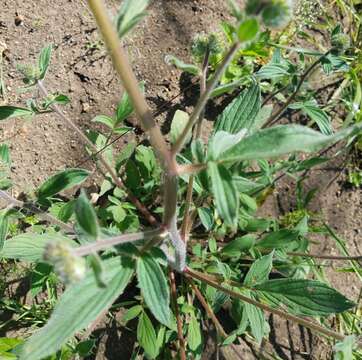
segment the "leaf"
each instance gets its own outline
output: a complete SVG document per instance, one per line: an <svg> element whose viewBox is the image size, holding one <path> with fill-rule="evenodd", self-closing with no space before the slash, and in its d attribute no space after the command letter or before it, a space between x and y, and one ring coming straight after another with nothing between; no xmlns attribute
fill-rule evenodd
<svg viewBox="0 0 362 360"><path fill-rule="evenodd" d="M260 247L267 249L278 249L285 248L289 246L294 242L298 240L299 232L297 231L286 229L281 229L283 230L276 231L266 235L262 240L257 243L257 246Z"/></svg>
<svg viewBox="0 0 362 360"><path fill-rule="evenodd" d="M139 285L144 299L150 310L157 320L168 327L172 328L171 320L170 299L169 287L163 271L159 264L149 255L146 254L137 260L137 273Z"/></svg>
<svg viewBox="0 0 362 360"><path fill-rule="evenodd" d="M189 119L189 115L185 112L177 109L172 120L170 134L171 143L174 144L177 140L183 131L187 124ZM190 131L187 136L185 140L185 143L189 142L191 138L191 131Z"/></svg>
<svg viewBox="0 0 362 360"><path fill-rule="evenodd" d="M215 197L216 206L219 214L222 217L226 224L233 226L235 225L238 212L239 208L239 199L229 171L222 165L218 165L213 162L209 162L207 170L211 179L212 183L212 191Z"/></svg>
<svg viewBox="0 0 362 360"><path fill-rule="evenodd" d="M124 35L128 32L146 15L145 11L148 5L149 1L147 0L140 0L136 1L132 0L124 0L121 6L117 16L116 23L118 34L121 39Z"/></svg>
<svg viewBox="0 0 362 360"><path fill-rule="evenodd" d="M8 118L19 117L29 116L33 115L33 111L29 110L29 109L11 106L0 106L0 120L3 120Z"/></svg>
<svg viewBox="0 0 362 360"><path fill-rule="evenodd" d="M334 350L335 352L333 360L346 360L353 359L353 348L358 347L358 343L357 339L355 335L350 335L345 337L343 341L337 342L334 346Z"/></svg>
<svg viewBox="0 0 362 360"><path fill-rule="evenodd" d="M4 211L0 212L0 254L3 249L7 234L8 233L9 225L8 217L9 215L8 211Z"/></svg>
<svg viewBox="0 0 362 360"><path fill-rule="evenodd" d="M135 318L141 313L143 309L141 305L136 305L127 310L127 311L123 316L122 318L122 322L125 324L129 321Z"/></svg>
<svg viewBox="0 0 362 360"><path fill-rule="evenodd" d="M58 350L71 338L78 332L84 329L117 299L122 293L132 277L134 270L131 262L127 259L122 259L117 257L103 261L105 282L108 284L106 288L99 288L91 270L83 280L67 288L61 297L46 325L32 335L19 350L20 360L38 360L50 355Z"/></svg>
<svg viewBox="0 0 362 360"><path fill-rule="evenodd" d="M8 167L11 166L11 162L10 155L9 146L6 144L0 144L0 161L7 165Z"/></svg>
<svg viewBox="0 0 362 360"><path fill-rule="evenodd" d="M208 159L215 160L219 158L221 154L236 144L245 137L246 133L246 129L241 129L237 134L231 134L222 130L215 133L211 139L209 143L208 150Z"/></svg>
<svg viewBox="0 0 362 360"><path fill-rule="evenodd" d="M113 129L114 125L114 119L108 116L104 115L99 115L92 119L92 122L96 122L101 123L105 125L111 129Z"/></svg>
<svg viewBox="0 0 362 360"><path fill-rule="evenodd" d="M3 249L0 253L0 257L11 259L15 259L34 262L41 261L43 258L44 251L46 246L49 242L58 241L65 241L73 245L76 245L73 241L59 233L47 233L41 234L29 233L25 233L16 236L5 241Z"/></svg>
<svg viewBox="0 0 362 360"><path fill-rule="evenodd" d="M232 257L236 256L240 256L241 252L250 249L254 244L256 239L254 235L250 235L248 234L243 236L242 236L235 239L230 242L224 247L222 249L222 254L228 256Z"/></svg>
<svg viewBox="0 0 362 360"><path fill-rule="evenodd" d="M242 85L242 81L240 80L239 80L225 84L220 85L213 90L210 95L210 99L211 98L217 97L225 93L233 91L241 85Z"/></svg>
<svg viewBox="0 0 362 360"><path fill-rule="evenodd" d="M152 359L156 358L158 354L157 342L156 333L151 321L145 312L142 312L138 322L137 331L137 339L140 345L145 351L148 356Z"/></svg>
<svg viewBox="0 0 362 360"><path fill-rule="evenodd" d="M119 103L117 107L116 114L116 120L115 126L119 125L122 122L129 116L132 114L133 110L133 105L131 101L127 92L124 92L120 102Z"/></svg>
<svg viewBox="0 0 362 360"><path fill-rule="evenodd" d="M199 219L200 217L201 222L207 231L209 231L212 227L214 223L213 215L211 210L209 208L201 207L202 208L197 208Z"/></svg>
<svg viewBox="0 0 362 360"><path fill-rule="evenodd" d="M308 153L317 151L325 146L341 140L357 132L361 129L359 125L352 126L340 131L334 135L328 136L304 126L294 125L281 125L257 131L253 134L242 139L243 140L223 153L219 161L232 161L232 162L244 160L263 159L274 158L283 155L298 152L304 152Z"/></svg>
<svg viewBox="0 0 362 360"><path fill-rule="evenodd" d="M244 178L240 176L233 176L233 181L236 188L239 193L243 193L248 194L253 193L264 188L265 186L264 184L258 183L246 178Z"/></svg>
<svg viewBox="0 0 362 360"><path fill-rule="evenodd" d="M201 351L202 343L202 339L200 325L195 316L192 313L191 318L188 327L188 332L187 336L188 346L191 350L195 352L199 352Z"/></svg>
<svg viewBox="0 0 362 360"><path fill-rule="evenodd" d="M241 92L239 96L235 99L226 107L222 113L217 119L215 126L215 132L222 130L233 134L237 133L242 129L250 130L257 115L260 109L260 90L259 85L255 84Z"/></svg>
<svg viewBox="0 0 362 360"><path fill-rule="evenodd" d="M99 229L98 220L95 211L93 207L89 201L83 190L81 194L77 200L75 207L75 214L77 222L89 241L96 241L99 235Z"/></svg>
<svg viewBox="0 0 362 360"><path fill-rule="evenodd" d="M262 79L268 79L273 80L278 78L284 76L290 75L288 71L288 66L285 64L268 64L266 65L265 65L255 74L257 78Z"/></svg>
<svg viewBox="0 0 362 360"><path fill-rule="evenodd" d="M254 261L248 272L245 277L244 282L244 284L248 286L248 287L253 286L258 283L262 282L268 279L269 274L272 269L273 252L271 252L271 253L260 258Z"/></svg>
<svg viewBox="0 0 362 360"><path fill-rule="evenodd" d="M48 179L39 187L37 191L37 195L39 199L43 199L48 198L62 191L72 187L78 185L84 181L89 176L89 172L83 169L74 168L70 168L63 171L59 172Z"/></svg>
<svg viewBox="0 0 362 360"><path fill-rule="evenodd" d="M323 134L327 135L331 135L333 132L332 125L329 117L326 112L320 109L316 101L308 101L303 103L296 103L289 105L289 108L294 109L300 109L304 112L316 123Z"/></svg>
<svg viewBox="0 0 362 360"><path fill-rule="evenodd" d="M39 67L40 73L39 79L41 80L44 79L48 69L51 57L52 47L52 45L47 45L49 46L46 46L42 49L40 54L38 63Z"/></svg>
<svg viewBox="0 0 362 360"><path fill-rule="evenodd" d="M172 55L167 55L165 58L165 62L169 65L173 65L179 69L185 72L189 73L193 75L199 75L201 71L200 70L196 65L184 63L183 61Z"/></svg>
<svg viewBox="0 0 362 360"><path fill-rule="evenodd" d="M250 129L249 130L250 133L260 129L270 117L272 113L273 107L272 103L268 105L266 105L261 108L260 109L254 120L254 121Z"/></svg>
<svg viewBox="0 0 362 360"><path fill-rule="evenodd" d="M333 313L339 313L347 310L356 305L334 289L319 281L302 279L274 279L254 286L254 289L262 292L270 299L276 304L282 303L286 305L290 311L301 315L320 316L324 316Z"/></svg>
<svg viewBox="0 0 362 360"><path fill-rule="evenodd" d="M244 20L239 26L237 32L238 37L240 41L240 42L244 42L252 40L257 34L259 30L259 26L258 21L254 18L249 18L251 19Z"/></svg>
<svg viewBox="0 0 362 360"><path fill-rule="evenodd" d="M252 304L246 303L244 305L244 310L248 319L250 324L251 332L255 338L258 344L260 344L264 335L264 328L265 320L263 311ZM249 297L254 298L251 293L250 295L249 293Z"/></svg>

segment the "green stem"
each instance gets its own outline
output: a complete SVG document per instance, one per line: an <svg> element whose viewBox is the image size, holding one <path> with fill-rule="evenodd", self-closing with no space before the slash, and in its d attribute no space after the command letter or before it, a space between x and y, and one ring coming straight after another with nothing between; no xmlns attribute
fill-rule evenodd
<svg viewBox="0 0 362 360"><path fill-rule="evenodd" d="M233 58L235 53L239 49L240 43L236 41L231 47L222 62L218 67L213 77L207 85L204 94L200 98L196 105L194 110L190 117L188 122L185 127L182 133L177 140L172 149L172 154L174 158L179 152L180 152L189 133L199 117L205 107L207 102L209 99L212 92L218 83L221 77L225 71L227 67Z"/></svg>

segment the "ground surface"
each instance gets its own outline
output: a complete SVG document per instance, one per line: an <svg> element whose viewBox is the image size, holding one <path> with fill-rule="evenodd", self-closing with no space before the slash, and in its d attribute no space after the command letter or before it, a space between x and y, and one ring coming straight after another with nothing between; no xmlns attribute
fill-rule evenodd
<svg viewBox="0 0 362 360"><path fill-rule="evenodd" d="M47 43L54 43L54 52L51 69L45 85L51 90L57 90L71 97L71 105L67 107L67 113L84 129L95 127L91 120L97 114L111 115L122 92L120 83L114 73L85 2L81 0L58 1L34 0L24 1L0 0L0 40L8 46L7 57L4 62L5 81L7 88L7 103L20 105L30 95L16 91L22 83L15 64L35 60L40 49ZM224 0L175 1L171 0L155 0L149 11L149 15L125 43L134 68L140 80L145 80L146 95L154 111L160 111L159 122L171 117L177 108L188 110L195 101L185 93L170 101L181 92L180 72L165 65L164 56L171 53L187 61L190 41L196 32L214 29L227 12ZM0 141L10 144L13 163L12 178L15 184L15 193L31 190L50 175L66 167L74 167L83 162L87 155L73 131L67 128L55 115L51 114L29 121L13 120L0 125ZM320 213L323 208L325 220L347 241L351 254L361 254L362 250L359 244L361 233L361 194L359 190L346 190L343 176L326 189L330 180L337 173L332 171L317 171L312 173L309 187L317 186L322 190L312 204L313 210ZM283 359L330 359L330 349L322 340L304 329L277 319L270 318L271 330L270 341L264 347L275 352ZM133 337L118 326L114 318L105 322L97 331L101 337L99 349L96 355L97 359L123 359L126 353L126 345L131 350ZM291 207L290 200L293 184L285 182L268 201L264 211L275 215ZM353 275L337 273L328 268L329 279L341 292L356 300L358 291ZM314 251L326 254L339 254L332 241L321 238ZM241 349L242 359L262 358L260 352L244 344ZM211 341L204 359L214 359L216 352ZM110 11L114 13L118 2L108 2ZM16 13L24 19L21 25L15 25ZM81 166L94 170L93 164L88 161ZM227 350L224 356L230 359L235 355ZM119 146L131 139L127 138L120 141ZM330 264L335 267L340 264Z"/></svg>

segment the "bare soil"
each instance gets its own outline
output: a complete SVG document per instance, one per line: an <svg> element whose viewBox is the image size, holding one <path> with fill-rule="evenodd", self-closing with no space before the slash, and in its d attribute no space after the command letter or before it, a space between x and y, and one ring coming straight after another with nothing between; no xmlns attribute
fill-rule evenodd
<svg viewBox="0 0 362 360"><path fill-rule="evenodd" d="M71 103L65 110L83 130L95 128L91 120L95 115L104 114L111 115L122 94L122 86L113 69L90 13L84 0L53 1L39 0L20 1L10 0L0 0L0 40L9 47L3 64L7 94L4 103L22 105L31 94L17 91L22 84L20 75L16 70L16 64L34 62L40 50L45 44L52 43L54 47L52 63L46 82L49 91L58 91L71 97ZM163 130L167 131L167 122L177 109L189 111L196 100L189 91L184 92L185 80L178 71L165 64L164 58L168 53L189 61L189 46L196 32L216 30L220 21L227 17L227 4L222 0L154 0L149 10L149 14L125 44L139 80L144 80L147 98L152 108L158 115L158 119L163 125ZM29 122L17 119L0 124L0 141L10 144L13 165L10 173L15 185L14 196L21 191L31 191L50 175L67 167L75 167L82 163L82 167L95 170L93 163L87 160L87 154L76 135L54 115L50 114L37 117ZM323 212L324 220L344 238L352 255L361 255L361 189L346 189L343 174L330 184L330 180L339 173L339 169L313 171L307 186L321 189L312 205L312 210L319 213ZM262 359L266 355L265 350L275 352L283 359L331 359L331 347L324 340L304 329L276 318L270 317L271 332L269 340L259 349L246 342L240 346L241 359ZM133 334L120 327L116 315L114 319L105 319L95 331L100 337L96 359L126 359L135 341ZM268 201L263 212L275 216L294 207L289 201L294 197L294 184L289 181L282 184ZM357 299L359 289L354 275L335 271L340 264L329 262L326 273L331 283L353 300ZM314 251L325 254L338 254L335 243L327 238L319 238ZM218 352L211 340L204 354L205 359L215 359ZM119 141L118 146L132 140L141 141L143 136L127 137ZM235 355L230 349L222 350L222 356L227 359L235 359ZM119 1L108 1L110 13L115 14ZM23 20L20 25L16 21L19 17Z"/></svg>

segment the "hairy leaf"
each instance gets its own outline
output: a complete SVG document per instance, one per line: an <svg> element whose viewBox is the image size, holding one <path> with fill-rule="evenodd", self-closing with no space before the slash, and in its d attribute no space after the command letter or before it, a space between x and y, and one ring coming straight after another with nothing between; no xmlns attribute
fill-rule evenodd
<svg viewBox="0 0 362 360"><path fill-rule="evenodd" d="M140 289L147 305L157 320L168 327L172 327L171 321L170 298L169 287L163 271L159 264L149 255L145 255L137 259L137 273Z"/></svg>
<svg viewBox="0 0 362 360"><path fill-rule="evenodd" d="M47 72L49 65L51 57L52 47L52 45L47 45L49 46L45 46L41 51L39 58L39 66L40 74L39 78L40 80L44 78Z"/></svg>
<svg viewBox="0 0 362 360"><path fill-rule="evenodd" d="M265 296L277 306L281 303L285 304L289 310L295 313L303 315L319 316L324 316L333 313L339 313L347 310L356 305L334 289L319 281L302 279L274 279L254 286L254 289L263 292Z"/></svg>
<svg viewBox="0 0 362 360"><path fill-rule="evenodd" d="M148 5L149 1L147 0L140 0L136 1L132 0L124 0L118 13L116 21L117 30L118 30L119 37L122 37L128 32L146 15L145 11Z"/></svg>
<svg viewBox="0 0 362 360"><path fill-rule="evenodd" d="M97 217L95 211L93 207L89 201L85 193L83 191L77 200L75 207L75 213L77 222L83 232L86 236L88 241L96 241L99 235L99 227Z"/></svg>
<svg viewBox="0 0 362 360"><path fill-rule="evenodd" d="M229 171L222 165L218 165L213 162L208 162L208 172L212 182L212 190L215 197L216 206L219 214L229 226L235 224L239 208L239 199Z"/></svg>
<svg viewBox="0 0 362 360"><path fill-rule="evenodd" d="M283 229L267 234L262 240L257 243L257 246L268 249L278 249L285 248L289 246L294 242L298 240L299 233L297 231L286 229Z"/></svg>
<svg viewBox="0 0 362 360"><path fill-rule="evenodd" d="M74 168L70 168L63 171L59 172L48 179L39 187L37 191L37 195L39 199L44 199L52 196L66 189L70 188L83 182L89 176L89 172L83 169Z"/></svg>
<svg viewBox="0 0 362 360"><path fill-rule="evenodd" d="M185 72L189 73L193 75L199 75L200 73L200 69L196 66L192 64L188 64L183 62L183 61L172 55L167 55L165 58L165 62L170 65L174 65L175 66L179 69Z"/></svg>
<svg viewBox="0 0 362 360"><path fill-rule="evenodd" d="M66 241L74 245L76 244L73 241L66 237L58 233L46 233L42 234L30 233L25 233L16 236L5 241L3 249L0 253L0 257L11 259L16 259L26 261L36 262L42 260L45 248L48 243L54 241Z"/></svg>
<svg viewBox="0 0 362 360"><path fill-rule="evenodd" d="M248 286L252 286L256 284L264 281L267 280L272 267L273 251L269 254L264 256L259 259L255 260L249 270L244 280L244 284Z"/></svg>
<svg viewBox="0 0 362 360"><path fill-rule="evenodd" d="M0 165L1 163L2 162L8 166L12 165L11 164L10 154L9 147L7 144L0 144Z"/></svg>
<svg viewBox="0 0 362 360"><path fill-rule="evenodd" d="M71 286L64 292L54 310L47 324L31 336L19 350L20 360L38 360L50 355L58 350L72 337L78 332L85 328L116 300L118 296L122 293L129 282L134 272L131 261L116 257L104 261L104 278L108 285L104 288L99 288L92 271L88 272L87 276L82 281Z"/></svg>
<svg viewBox="0 0 362 360"><path fill-rule="evenodd" d="M0 212L0 256L1 254L1 250L3 249L6 238L8 232L9 224L8 218L9 214L8 211L4 211Z"/></svg>
<svg viewBox="0 0 362 360"><path fill-rule="evenodd" d="M246 89L240 93L240 95L229 104L218 118L215 125L215 132L222 130L233 134L238 133L242 129L250 130L253 126L253 123L260 109L260 89L258 85L254 83L250 88Z"/></svg>
<svg viewBox="0 0 362 360"><path fill-rule="evenodd" d="M189 116L186 112L177 109L172 120L170 133L171 143L175 143L183 131L188 122ZM185 141L186 144L191 138L191 131L190 131Z"/></svg>
<svg viewBox="0 0 362 360"><path fill-rule="evenodd" d="M298 152L304 152L308 153L317 151L325 146L335 143L361 130L361 127L358 125L342 130L334 135L328 136L304 126L294 125L280 125L258 131L249 136L243 138L240 142L224 152L218 160L225 162L232 162L244 160L263 159L274 158L283 155Z"/></svg>

